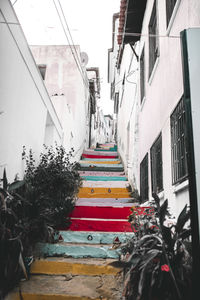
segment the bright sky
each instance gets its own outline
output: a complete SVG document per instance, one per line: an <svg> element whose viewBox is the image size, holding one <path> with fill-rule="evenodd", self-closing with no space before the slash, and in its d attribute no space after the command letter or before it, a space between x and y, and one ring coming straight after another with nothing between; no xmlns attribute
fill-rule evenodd
<svg viewBox="0 0 200 300"><path fill-rule="evenodd" d="M101 100L105 115L113 112L113 101L110 100L110 86L107 82L107 51L112 45L112 18L113 14L119 11L120 5L120 0L60 0L69 27L75 44L80 45L82 51L88 54L89 60L87 67L100 67L101 87ZM29 44L32 45L47 44L51 45L68 44L59 20L54 4L53 0L11 0L12 2ZM57 0L54 0L57 4Z"/></svg>

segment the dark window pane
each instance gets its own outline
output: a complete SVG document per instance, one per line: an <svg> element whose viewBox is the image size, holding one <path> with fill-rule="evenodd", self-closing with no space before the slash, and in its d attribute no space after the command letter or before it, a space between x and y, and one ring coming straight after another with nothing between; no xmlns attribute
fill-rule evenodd
<svg viewBox="0 0 200 300"><path fill-rule="evenodd" d="M177 1L178 0L166 0L166 13L167 27L168 27L170 21L175 5Z"/></svg>
<svg viewBox="0 0 200 300"><path fill-rule="evenodd" d="M157 15L156 4L156 0L154 2L154 3L152 12L149 24L149 78L151 74L156 60L159 54L159 43L158 32Z"/></svg>
<svg viewBox="0 0 200 300"><path fill-rule="evenodd" d="M140 192L141 200L144 201L148 199L149 186L148 185L148 152L142 161L140 165Z"/></svg>
<svg viewBox="0 0 200 300"><path fill-rule="evenodd" d="M41 75L44 81L45 78L46 70L46 65L38 65L39 70Z"/></svg>
<svg viewBox="0 0 200 300"><path fill-rule="evenodd" d="M145 95L145 72L144 57L144 47L140 57L140 86L141 100L141 104Z"/></svg>
<svg viewBox="0 0 200 300"><path fill-rule="evenodd" d="M171 143L172 165L172 183L174 184L186 178L188 173L187 164L186 141L185 143L186 130L185 109L184 104L183 97L182 97L171 116Z"/></svg>
<svg viewBox="0 0 200 300"><path fill-rule="evenodd" d="M155 142L151 148L151 152L150 150L151 156L151 168L152 186L152 192L157 193L163 190L163 179L162 160L162 135L160 135Z"/></svg>

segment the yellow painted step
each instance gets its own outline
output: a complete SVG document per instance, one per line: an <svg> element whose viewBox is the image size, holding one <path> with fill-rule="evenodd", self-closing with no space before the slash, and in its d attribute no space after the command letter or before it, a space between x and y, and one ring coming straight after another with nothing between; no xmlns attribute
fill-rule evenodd
<svg viewBox="0 0 200 300"><path fill-rule="evenodd" d="M121 271L121 269L117 268L114 267L107 264L103 265L78 263L74 263L70 262L62 261L40 260L36 260L32 265L30 270L31 274L42 274L53 275L51 274L57 275L61 275L69 273L75 275L115 275Z"/></svg>
<svg viewBox="0 0 200 300"><path fill-rule="evenodd" d="M79 164L121 164L121 161L97 161L84 160L79 162L81 163Z"/></svg>
<svg viewBox="0 0 200 300"><path fill-rule="evenodd" d="M20 299L27 300L97 300L101 299L99 297L97 298L89 297L77 296L62 294L38 294L26 293L22 293L22 299L19 294L20 293L14 293L4 300L22 300ZM107 298L102 298L102 300L107 300Z"/></svg>
<svg viewBox="0 0 200 300"><path fill-rule="evenodd" d="M99 188L81 187L78 194L78 198L128 198L131 196L126 188Z"/></svg>

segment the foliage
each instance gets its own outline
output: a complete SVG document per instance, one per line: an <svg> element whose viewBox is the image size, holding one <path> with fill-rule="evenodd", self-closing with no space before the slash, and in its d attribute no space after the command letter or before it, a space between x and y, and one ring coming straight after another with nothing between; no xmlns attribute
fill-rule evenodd
<svg viewBox="0 0 200 300"><path fill-rule="evenodd" d="M125 270L124 289L123 294L126 300L134 299L139 300L152 300L156 299L169 300L185 300L190 298L191 290L191 274L192 270L191 247L191 232L190 228L184 228L190 218L190 213L186 205L180 214L175 224L166 225L166 216L169 216L168 205L168 199L160 206L160 200L156 194L154 194L154 208L155 212L152 216L148 208L145 214L139 216L134 208L129 218L132 227L136 230L136 234L127 244L122 247L122 252L127 258L125 264Z"/></svg>
<svg viewBox="0 0 200 300"><path fill-rule="evenodd" d="M25 270L24 262L28 256L32 255L32 250L36 242L40 241L47 242L55 242L55 237L57 234L56 228L65 227L69 224L69 213L73 210L75 198L81 183L80 177L76 169L76 163L71 163L70 160L73 150L67 154L62 146L57 146L54 148L44 146L45 152L40 155L40 159L37 166L31 149L27 155L24 147L23 158L26 163L25 175L23 180L16 179L13 183L8 184L5 170L3 176L3 188L0 189L0 299L19 281L23 273L27 278L26 268Z"/></svg>

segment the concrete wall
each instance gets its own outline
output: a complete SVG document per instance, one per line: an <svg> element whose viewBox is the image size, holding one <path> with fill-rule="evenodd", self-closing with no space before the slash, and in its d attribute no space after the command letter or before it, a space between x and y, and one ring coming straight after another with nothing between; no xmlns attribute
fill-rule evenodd
<svg viewBox="0 0 200 300"><path fill-rule="evenodd" d="M148 65L149 57L148 44L149 40L145 33L148 32L148 26L154 1L148 0L143 23L142 35L140 45L140 53L144 46L145 48L145 99L140 107L139 126L139 161L141 161L147 152L149 152L152 145L160 133L162 133L162 146L163 168L163 186L164 190L160 196L164 199L168 198L173 213L177 215L181 208L189 201L188 188L188 180L176 185L172 185L171 150L170 116L179 101L184 93L182 67L181 53L180 32L186 28L195 27L200 27L200 18L199 14L200 8L200 2L197 0L177 0L177 4L174 10L169 27L166 30L166 16L165 3L161 1L157 1L158 20L159 48L159 54L150 78L148 78ZM149 195L151 195L151 184L149 184ZM149 179L151 180L150 167L149 169Z"/></svg>
<svg viewBox="0 0 200 300"><path fill-rule="evenodd" d="M140 179L139 166L145 155L149 152L149 198L151 198L151 178L150 149L153 144L160 133L162 133L163 182L163 191L158 195L163 199L168 198L172 213L177 215L185 204L189 202L188 185L188 180L172 186L171 149L171 141L170 116L182 96L184 91L183 82L180 33L183 29L194 27L200 27L200 2L197 0L177 0L176 6L173 13L168 29L166 29L166 2L157 0L158 22L159 48L159 54L150 78L149 77L149 46L148 27L152 11L154 0L148 0L144 16L141 37L139 44L135 45L136 53L140 56L144 47L145 77L145 97L141 105L140 92L139 64L133 60L133 55L129 45L125 45L121 62L119 69L115 67L116 62L113 53L108 56L114 61L108 65L113 67L113 71L109 70L109 82L115 82L115 92L119 92L119 111L117 116L118 146L121 157L132 186L139 190L140 186ZM135 86L128 83L126 75L132 70L139 68L130 80L138 83ZM119 49L115 42L114 48Z"/></svg>
<svg viewBox="0 0 200 300"><path fill-rule="evenodd" d="M24 168L21 157L23 146L26 146L27 149L32 148L37 158L41 150L45 139L50 143L55 140L60 144L62 140L62 128L57 115L49 97L27 43L27 42L14 12L12 6L8 0L2 0L0 3L0 28L1 32L0 55L0 63L1 67L0 76L0 133L0 139L1 143L0 152L0 176L2 179L3 168L6 167L8 179L11 183L17 173L22 177Z"/></svg>
<svg viewBox="0 0 200 300"><path fill-rule="evenodd" d="M74 159L79 160L84 148L87 144L88 136L88 121L89 117L88 112L88 103L89 95L87 78L85 73L81 76L71 51L70 46L63 45L54 46L50 45L44 46L31 46L32 53L38 65L42 64L46 65L46 72L44 81L48 91L64 129L64 139L63 144L67 151L73 146L75 153ZM80 60L80 46L76 46L76 52L78 55ZM84 84L82 76L84 77L85 82Z"/></svg>

